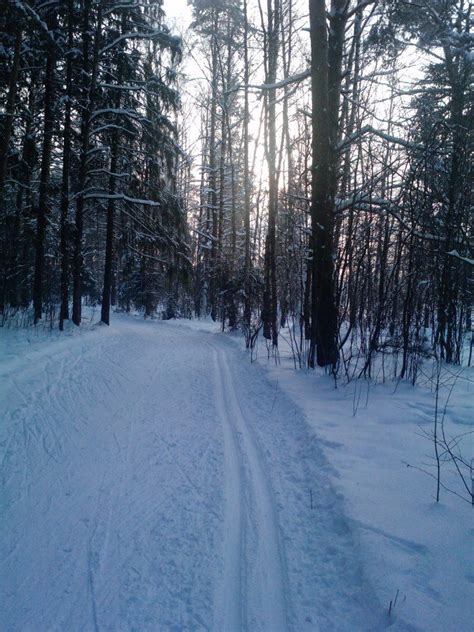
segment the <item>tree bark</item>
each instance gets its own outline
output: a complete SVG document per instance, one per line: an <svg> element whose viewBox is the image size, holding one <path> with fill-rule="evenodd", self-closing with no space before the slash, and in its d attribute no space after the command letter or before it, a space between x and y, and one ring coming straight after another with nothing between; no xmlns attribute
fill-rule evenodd
<svg viewBox="0 0 474 632"><path fill-rule="evenodd" d="M248 48L248 9L247 0L244 0L244 90L244 108L243 131L244 159L243 171L244 183L244 228L245 234L244 257L244 327L248 334L246 337L246 345L249 346L250 342L251 308L250 268L251 264L250 249L250 196L249 157L249 121L250 117L249 108L249 91L248 87L250 75Z"/></svg>
<svg viewBox="0 0 474 632"><path fill-rule="evenodd" d="M81 148L79 174L79 188L76 207L75 226L73 281L73 298L72 319L75 325L80 325L82 312L82 285L83 263L83 242L84 208L85 204L84 191L87 180L87 161L90 142L90 135L97 78L102 22L102 3L99 2L93 54L92 68L89 61L90 49L90 36L91 0L85 0L83 12L83 48L82 61L84 82L82 103L83 109L81 124Z"/></svg>
<svg viewBox="0 0 474 632"><path fill-rule="evenodd" d="M329 106L335 106L335 93L329 93L329 74L328 43L325 0L310 0L309 5L310 14L312 103L312 181L311 204L312 230L312 267L311 342L308 362L310 367L315 367L315 360L319 366L335 365L338 359L337 336L337 312L335 304L335 296L333 248L335 176L334 129L334 112L330 117ZM337 77L337 70L332 70L333 77Z"/></svg>
<svg viewBox="0 0 474 632"><path fill-rule="evenodd" d="M116 128L112 134L111 160L110 165L109 190L110 197L108 201L107 212L106 245L103 290L101 310L101 321L107 325L110 325L110 308L112 295L113 275L114 239L115 203L113 196L116 191L116 174L118 165L119 143L119 133ZM124 51L122 46L118 58L117 81L117 85L120 86L123 80L123 57ZM118 89L116 93L114 107L119 111L121 106L121 93ZM126 32L126 25L125 14L123 12L121 30L122 34Z"/></svg>
<svg viewBox="0 0 474 632"><path fill-rule="evenodd" d="M268 137L267 158L269 183L268 216L268 226L265 247L265 284L262 315L264 338L271 339L274 347L278 346L277 300L276 261L276 224L278 201L276 162L276 88L271 88L266 93L267 121L267 133ZM267 37L268 43L266 84L275 84L276 78L279 43L279 0L267 0L268 24Z"/></svg>
<svg viewBox="0 0 474 632"><path fill-rule="evenodd" d="M209 129L209 172L208 183L209 187L208 196L208 215L211 219L211 236L209 294L210 311L212 319L216 321L217 315L216 297L217 289L217 267L218 245L218 212L217 179L216 140L217 110L217 83L218 77L217 34L217 14L214 21L214 32L211 39L211 95Z"/></svg>
<svg viewBox="0 0 474 632"><path fill-rule="evenodd" d="M4 187L6 172L11 134L13 126L13 122L16 99L18 78L20 66L22 31L22 22L18 21L16 30L13 63L10 76L7 101L5 110L4 123L0 145L0 205L3 200L4 194Z"/></svg>
<svg viewBox="0 0 474 632"><path fill-rule="evenodd" d="M69 319L69 268L67 234L67 228L69 205L70 153L71 155L71 112L72 90L72 64L73 42L73 0L68 0L68 46L66 64L66 96L64 126L64 138L63 155L62 178L60 228L61 277L61 287L60 291L61 297L60 315L59 328L61 332L64 328L64 320Z"/></svg>
<svg viewBox="0 0 474 632"><path fill-rule="evenodd" d="M42 318L43 302L43 292L45 253L45 244L48 207L48 187L49 183L54 125L54 89L56 58L56 51L53 45L49 43L48 48L45 73L44 114L44 123L42 153L40 175L39 195L37 211L36 240L35 260L33 294L34 321L35 325ZM52 27L51 20L48 26Z"/></svg>

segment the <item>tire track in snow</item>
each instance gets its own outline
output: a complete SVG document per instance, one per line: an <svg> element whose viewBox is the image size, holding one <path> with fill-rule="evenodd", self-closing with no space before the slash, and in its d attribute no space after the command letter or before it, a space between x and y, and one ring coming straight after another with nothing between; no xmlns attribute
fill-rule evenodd
<svg viewBox="0 0 474 632"><path fill-rule="evenodd" d="M287 595L288 589L285 556L279 536L277 517L270 478L263 462L258 444L245 419L239 400L226 353L218 349L216 356L215 368L217 389L217 408L223 423L226 466L225 489L226 497L224 578L219 588L217 605L218 609L217 629L232 631L241 629L281 631L289 630Z"/></svg>

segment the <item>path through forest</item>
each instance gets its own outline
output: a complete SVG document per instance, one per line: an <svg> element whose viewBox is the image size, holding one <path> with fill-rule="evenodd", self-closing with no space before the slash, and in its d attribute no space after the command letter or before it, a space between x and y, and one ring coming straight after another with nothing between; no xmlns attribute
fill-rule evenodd
<svg viewBox="0 0 474 632"><path fill-rule="evenodd" d="M330 469L300 410L227 337L172 324L116 315L113 325L56 341L43 340L0 362L2 400L6 403L1 431L3 486L5 517L0 548L2 628L11 632L204 630L268 632L313 630L345 632L384 630L388 621L363 576L356 538L343 512L342 500L330 485Z"/></svg>

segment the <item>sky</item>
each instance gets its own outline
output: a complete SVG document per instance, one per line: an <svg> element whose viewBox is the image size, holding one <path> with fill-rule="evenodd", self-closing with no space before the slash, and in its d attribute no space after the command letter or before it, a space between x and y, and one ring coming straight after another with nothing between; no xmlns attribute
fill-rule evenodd
<svg viewBox="0 0 474 632"><path fill-rule="evenodd" d="M163 6L166 16L166 22L172 28L175 24L179 31L183 31L188 27L191 20L191 9L188 5L187 0L164 0Z"/></svg>

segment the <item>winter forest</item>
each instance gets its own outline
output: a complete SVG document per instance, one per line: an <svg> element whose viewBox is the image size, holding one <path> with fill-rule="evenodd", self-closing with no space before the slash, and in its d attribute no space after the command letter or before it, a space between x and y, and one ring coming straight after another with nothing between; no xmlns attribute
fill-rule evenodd
<svg viewBox="0 0 474 632"><path fill-rule="evenodd" d="M467 632L472 622L473 551L472 547L474 382L472 321L473 223L473 2L466 0L0 0L0 397L3 525L0 552L1 629L13 632L87 631L346 632Z"/></svg>

